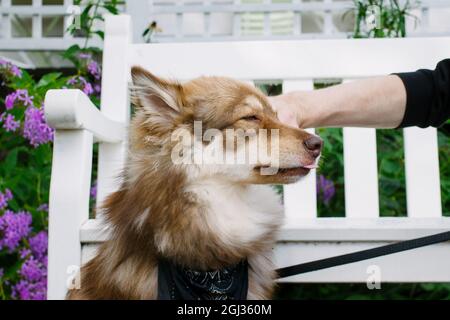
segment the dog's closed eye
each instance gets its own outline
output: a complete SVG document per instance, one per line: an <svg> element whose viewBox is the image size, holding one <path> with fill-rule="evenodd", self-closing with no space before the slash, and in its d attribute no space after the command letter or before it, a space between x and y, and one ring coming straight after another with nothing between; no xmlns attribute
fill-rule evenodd
<svg viewBox="0 0 450 320"><path fill-rule="evenodd" d="M260 121L260 120L257 116L253 115L249 116L246 116L241 118L240 120L251 121Z"/></svg>

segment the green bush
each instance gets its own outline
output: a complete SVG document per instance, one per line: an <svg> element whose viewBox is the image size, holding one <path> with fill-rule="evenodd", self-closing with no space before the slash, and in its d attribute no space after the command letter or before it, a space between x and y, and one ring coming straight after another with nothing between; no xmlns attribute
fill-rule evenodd
<svg viewBox="0 0 450 320"><path fill-rule="evenodd" d="M93 29L94 21L104 19L97 13L102 9L117 15L118 1L85 1L77 0L73 2L84 7L78 27L74 25L67 31L86 38L84 47L75 45L67 49L63 54L63 58L70 60L78 71L67 77L58 72L46 74L38 79L34 79L26 70L22 70L5 60L0 59L0 82L5 95L0 97L0 299L45 299L47 280L47 248L48 206L52 153L53 130L46 124L44 117L44 96L49 89L69 88L82 90L98 106L100 102L101 69L97 62L101 55L100 49L88 47L88 40L93 36L103 37L103 31ZM95 187L91 193L94 197Z"/></svg>

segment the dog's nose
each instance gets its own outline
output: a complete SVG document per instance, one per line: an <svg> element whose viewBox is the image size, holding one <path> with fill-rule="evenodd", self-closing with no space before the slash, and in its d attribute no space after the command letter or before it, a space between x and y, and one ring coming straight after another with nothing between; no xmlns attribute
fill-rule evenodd
<svg viewBox="0 0 450 320"><path fill-rule="evenodd" d="M320 155L323 143L323 140L317 136L313 135L304 141L304 145L308 151L312 156L317 157Z"/></svg>

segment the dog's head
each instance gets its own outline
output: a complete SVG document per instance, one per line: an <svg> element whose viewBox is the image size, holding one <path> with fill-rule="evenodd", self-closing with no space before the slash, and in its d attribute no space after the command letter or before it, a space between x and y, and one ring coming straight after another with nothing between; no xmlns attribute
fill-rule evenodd
<svg viewBox="0 0 450 320"><path fill-rule="evenodd" d="M303 130L285 125L279 121L265 95L256 88L248 84L225 77L202 77L183 83L162 79L139 67L134 67L132 71L133 85L131 91L131 100L137 110L130 129L131 147L131 155L138 154L141 159L147 157L160 168L170 169L179 168L195 178L204 177L221 177L242 183L271 184L290 183L295 182L315 167L321 152L322 139Z"/></svg>

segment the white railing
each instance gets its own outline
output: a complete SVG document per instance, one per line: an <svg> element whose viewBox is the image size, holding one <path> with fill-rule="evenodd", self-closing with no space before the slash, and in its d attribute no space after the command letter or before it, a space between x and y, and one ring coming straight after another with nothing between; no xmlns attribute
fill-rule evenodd
<svg viewBox="0 0 450 320"><path fill-rule="evenodd" d="M143 42L142 33L151 21L156 20L163 32L155 34L153 41L160 42L200 41L268 39L335 38L347 38L352 29L352 19L342 20L343 14L355 6L352 0L335 1L331 0L316 1L292 0L292 2L279 2L280 0L202 0L197 1L169 0L127 0L121 9L133 16L134 42ZM61 0L61 5L44 5L43 0L22 1L32 5L16 5L21 1L1 0L0 5L0 51L36 51L63 50L75 43L83 44L83 39L73 37L65 32L65 27L71 12L72 0ZM416 29L412 27L413 21L408 22L409 36L425 36L450 35L450 28L437 33L429 30L430 12L446 8L450 10L450 0L421 0L420 7L416 12L421 21ZM101 42L93 38L91 45L101 46Z"/></svg>
<svg viewBox="0 0 450 320"><path fill-rule="evenodd" d="M273 0L206 0L188 3L176 0L168 1L163 0L157 1L148 0L137 3L129 0L128 7L128 13L132 15L135 29L134 41L142 41L141 34L149 21L138 21L148 15L142 15L142 10L151 13L150 19L161 24L162 32L155 35L153 40L157 42L242 40L265 39L340 38L345 38L350 35L353 28L352 13L343 21L344 15L354 8L354 2L350 0L337 1L333 0L314 1L294 0L289 1ZM429 24L430 10L436 10L444 8L450 8L450 0L422 0L419 7L414 12L420 19L420 23L415 27L413 19L406 19L410 36L433 36L450 34L450 28L442 32L434 32L428 28Z"/></svg>
<svg viewBox="0 0 450 320"><path fill-rule="evenodd" d="M66 49L70 46L77 43L81 45L85 42L84 38L74 37L66 32L68 21L72 15L76 15L79 11L73 6L73 0L60 0L61 4L54 5L44 4L43 0L20 1L14 2L11 0L0 0L0 51L61 51ZM101 46L101 42L94 37L89 43L94 46Z"/></svg>

